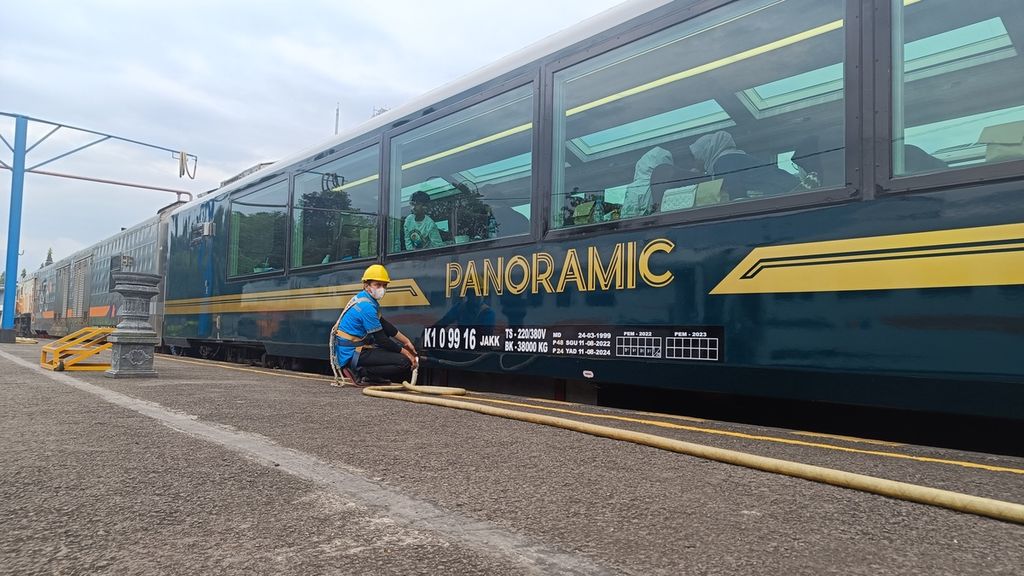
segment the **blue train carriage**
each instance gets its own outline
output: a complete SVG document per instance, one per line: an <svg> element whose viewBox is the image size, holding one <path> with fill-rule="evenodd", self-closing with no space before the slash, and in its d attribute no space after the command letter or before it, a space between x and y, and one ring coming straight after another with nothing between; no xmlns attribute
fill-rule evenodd
<svg viewBox="0 0 1024 576"><path fill-rule="evenodd" d="M952 0L855 1L743 0L732 2L636 2L614 9L351 131L320 149L286 160L180 209L172 216L165 340L179 346L203 346L204 353L326 360L329 329L369 263L384 261L394 279L383 302L385 314L458 377L590 381L1014 418L1024 418L1024 366L1017 353L1024 341L1024 65L1024 14L1015 0L995 0L972 6Z"/></svg>
<svg viewBox="0 0 1024 576"><path fill-rule="evenodd" d="M177 202L159 209L157 215L34 272L31 276L19 281L19 287L24 286L23 290L32 290L30 323L34 334L61 337L87 326L115 326L118 322L116 312L120 297L113 293L110 277L111 268L165 275L168 215L182 202ZM163 289L151 302L151 322L158 334L162 332Z"/></svg>

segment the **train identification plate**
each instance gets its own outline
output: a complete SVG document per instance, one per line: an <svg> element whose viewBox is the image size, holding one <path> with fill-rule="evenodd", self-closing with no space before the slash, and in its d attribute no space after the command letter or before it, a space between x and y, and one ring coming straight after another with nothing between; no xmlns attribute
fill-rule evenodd
<svg viewBox="0 0 1024 576"><path fill-rule="evenodd" d="M724 329L720 326L690 326L684 327L598 326L562 325L553 327L520 326L501 329L482 326L436 326L424 328L422 348L430 350L487 351L595 358L629 358L653 360L721 362L724 358Z"/></svg>

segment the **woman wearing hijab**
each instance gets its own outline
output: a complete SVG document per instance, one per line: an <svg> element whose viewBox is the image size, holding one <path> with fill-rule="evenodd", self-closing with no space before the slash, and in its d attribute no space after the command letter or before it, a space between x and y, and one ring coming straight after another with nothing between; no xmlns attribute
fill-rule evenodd
<svg viewBox="0 0 1024 576"><path fill-rule="evenodd" d="M673 161L672 154L663 148L655 147L645 153L636 165L633 181L628 185L620 213L622 218L628 218L646 215L652 213L653 203L651 185L651 179L656 167L663 165L671 165Z"/></svg>
<svg viewBox="0 0 1024 576"><path fill-rule="evenodd" d="M695 159L702 164L705 172L712 177L724 179L722 189L730 199L736 199L784 194L793 190L799 183L796 177L779 168L773 163L765 163L737 148L731 135L723 130L702 136L689 146Z"/></svg>

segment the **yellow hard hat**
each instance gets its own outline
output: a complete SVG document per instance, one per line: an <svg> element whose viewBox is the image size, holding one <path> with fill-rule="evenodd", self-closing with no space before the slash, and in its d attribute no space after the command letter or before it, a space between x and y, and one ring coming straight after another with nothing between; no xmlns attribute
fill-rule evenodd
<svg viewBox="0 0 1024 576"><path fill-rule="evenodd" d="M390 283L391 281L388 273L385 267L379 264L373 264L366 269L362 277L362 282L375 281Z"/></svg>

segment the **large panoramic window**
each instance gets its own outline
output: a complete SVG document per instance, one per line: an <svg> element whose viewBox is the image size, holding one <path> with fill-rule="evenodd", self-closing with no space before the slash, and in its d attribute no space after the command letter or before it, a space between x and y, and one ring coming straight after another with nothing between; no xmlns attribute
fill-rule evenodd
<svg viewBox="0 0 1024 576"><path fill-rule="evenodd" d="M379 186L378 164L379 160L379 146L374 146L331 162L299 173L295 176L292 216L292 241L291 258L293 267L309 266L376 256Z"/></svg>
<svg viewBox="0 0 1024 576"><path fill-rule="evenodd" d="M710 13L555 73L555 113L552 223L554 228L638 217L845 185L844 4L842 0L768 0L735 2Z"/></svg>
<svg viewBox="0 0 1024 576"><path fill-rule="evenodd" d="M231 202L229 259L229 276L237 276L279 271L284 269L287 227L287 210L288 188L287 181L282 181L254 192L233 198Z"/></svg>
<svg viewBox="0 0 1024 576"><path fill-rule="evenodd" d="M391 177L389 235L392 251L420 250L530 233L531 202L533 89L528 85L503 94L397 136L391 140Z"/></svg>
<svg viewBox="0 0 1024 576"><path fill-rule="evenodd" d="M1024 31L1024 6L1020 0L987 0L983 2L964 2L960 0L893 0L893 176L907 175L1024 159L1024 61L1019 50Z"/></svg>

